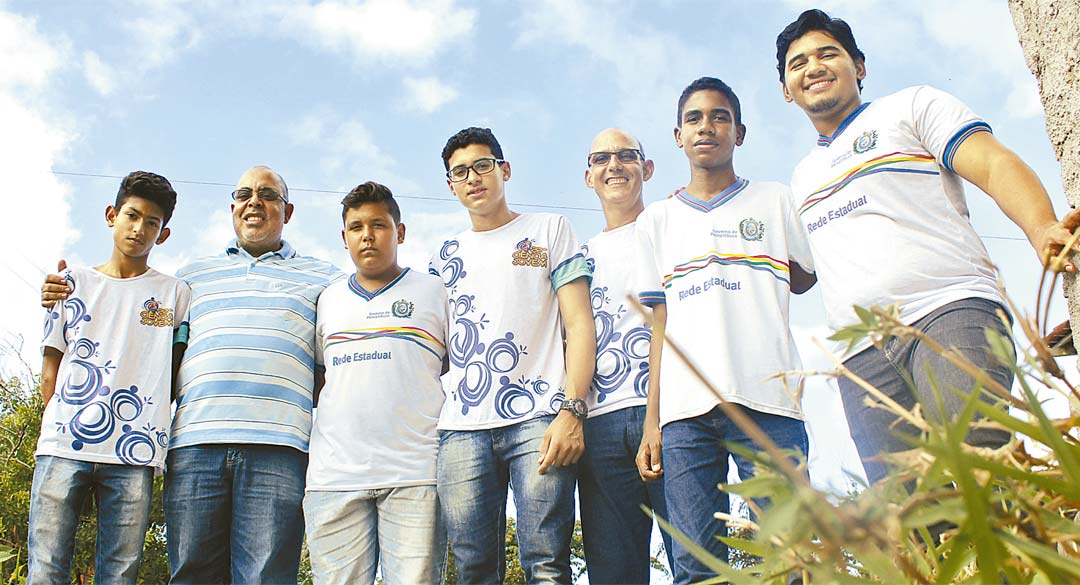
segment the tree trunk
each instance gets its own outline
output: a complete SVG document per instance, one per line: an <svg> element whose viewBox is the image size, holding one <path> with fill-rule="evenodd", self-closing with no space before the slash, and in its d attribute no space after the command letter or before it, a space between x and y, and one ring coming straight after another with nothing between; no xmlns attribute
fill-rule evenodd
<svg viewBox="0 0 1080 585"><path fill-rule="evenodd" d="M1066 197L1071 207L1076 208L1080 203L1080 3L1076 0L1009 0L1009 6L1028 65L1038 81L1042 101L1045 111L1048 136L1061 167ZM1074 334L1080 334L1080 280L1074 275L1065 275L1065 293L1068 298L1071 327ZM1080 406L1072 403L1072 411L1077 412ZM1073 260L1080 264L1080 257L1074 253Z"/></svg>

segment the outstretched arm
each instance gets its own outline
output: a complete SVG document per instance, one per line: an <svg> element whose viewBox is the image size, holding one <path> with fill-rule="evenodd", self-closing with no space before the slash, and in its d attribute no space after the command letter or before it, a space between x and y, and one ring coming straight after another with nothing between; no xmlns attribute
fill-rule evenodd
<svg viewBox="0 0 1080 585"><path fill-rule="evenodd" d="M1058 254L1067 242L1080 219L1080 213L1074 210L1062 221L1058 221L1048 194L1035 172L1017 155L998 141L994 135L988 132L978 132L968 137L958 148L953 159L953 168L957 174L969 181L991 196L1006 216L1022 229L1042 262L1051 254ZM1074 272L1077 268L1070 262L1065 266L1066 271ZM1080 251L1080 245L1074 245L1075 250Z"/></svg>

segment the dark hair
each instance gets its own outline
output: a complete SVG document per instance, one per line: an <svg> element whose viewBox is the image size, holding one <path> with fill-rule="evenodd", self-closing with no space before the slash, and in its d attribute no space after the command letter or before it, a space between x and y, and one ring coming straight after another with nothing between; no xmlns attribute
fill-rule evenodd
<svg viewBox="0 0 1080 585"><path fill-rule="evenodd" d="M173 214L176 205L177 195L170 182L164 177L154 173L143 171L134 171L125 176L121 182L113 207L119 210L127 199L134 196L150 201L158 205L164 214L161 227L163 228L167 225Z"/></svg>
<svg viewBox="0 0 1080 585"><path fill-rule="evenodd" d="M395 223L400 225L401 217L400 209L389 188L373 181L369 181L355 187L342 199L341 204L343 205L342 218L344 222L348 210L358 208L366 203L380 202L384 203Z"/></svg>
<svg viewBox="0 0 1080 585"><path fill-rule="evenodd" d="M741 106L738 98L730 86L719 79L712 77L701 77L693 82L684 89L679 98L678 105L676 126L681 126L683 109L690 96L699 91L717 91L724 95L730 103L734 109L734 117L736 125L741 125Z"/></svg>
<svg viewBox="0 0 1080 585"><path fill-rule="evenodd" d="M811 9L803 12L795 21L791 23L778 35L776 40L777 54L777 66L780 82L785 83L786 59L788 50L794 41L812 31L821 31L836 39L854 61L865 63L865 55L858 47L850 27L844 20L831 17L820 9ZM858 80L858 89L862 91L862 80Z"/></svg>
<svg viewBox="0 0 1080 585"><path fill-rule="evenodd" d="M470 127L461 130L449 138L442 151L442 159L444 163L445 170L449 170L449 159L456 150L475 144L488 146L495 158L500 159L504 158L503 152L497 140L492 132L489 128Z"/></svg>

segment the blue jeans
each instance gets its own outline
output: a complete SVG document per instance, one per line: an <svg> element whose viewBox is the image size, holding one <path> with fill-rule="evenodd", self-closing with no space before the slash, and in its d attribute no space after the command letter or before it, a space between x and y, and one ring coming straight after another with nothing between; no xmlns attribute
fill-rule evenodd
<svg viewBox="0 0 1080 585"><path fill-rule="evenodd" d="M304 499L307 539L314 581L318 584L337 584L346 585L375 583L376 565L381 565L382 584L386 585L441 584L444 580L447 541L434 484L402 487L347 491L308 491Z"/></svg>
<svg viewBox="0 0 1080 585"><path fill-rule="evenodd" d="M650 547L653 522L641 509L641 505L651 508L660 517L667 519L662 480L645 483L640 478L634 461L642 438L646 406L637 406L618 410L588 419L584 426L586 450L581 462L579 485L581 519L589 582L595 584L647 584L650 580ZM670 534L663 531L662 535L670 566L673 566Z"/></svg>
<svg viewBox="0 0 1080 585"><path fill-rule="evenodd" d="M734 459L741 479L754 477L754 462L729 450L728 443L755 450L761 449L718 407L697 417L669 422L662 427L662 457L667 508L670 522L678 529L719 559L727 561L727 546L716 539L717 535L726 536L726 523L714 517L715 512L730 512L729 495L716 487L721 483L727 483L729 455ZM804 454L808 453L808 439L803 422L792 418L764 413L740 406L736 406L763 430L780 449L798 451ZM681 584L700 581L717 575L692 556L685 547L673 541L674 583ZM767 501L754 499L759 508L767 505Z"/></svg>
<svg viewBox="0 0 1080 585"><path fill-rule="evenodd" d="M914 339L891 338L883 350L871 347L846 360L844 366L909 410L920 402L925 418L940 421L953 418L962 410L975 385L974 379L948 362L934 351ZM1011 387L1013 376L1010 366L999 362L989 351L984 331L990 328L1009 338L1009 331L995 313L1001 306L989 300L972 298L947 304L912 324L947 349L953 346L993 379L1007 388ZM898 418L887 410L869 407L865 402L866 392L849 379L840 376L839 388L852 438L859 452L869 481L874 484L888 473L885 463L868 460L882 452L903 451L912 447L898 436L917 434L916 430L908 425L894 425ZM972 429L965 442L974 446L995 448L1005 444L1011 436L1006 430ZM934 395L935 384L940 391L941 409Z"/></svg>
<svg viewBox="0 0 1080 585"><path fill-rule="evenodd" d="M554 417L547 415L501 428L472 431L441 431L437 467L437 489L459 576L459 583L501 583L505 574L505 516L508 483L512 486L517 516L517 534L520 561L528 583L545 582L570 583L572 578L570 563L570 541L573 533L576 466L549 468L543 476L537 472L543 435Z"/></svg>
<svg viewBox="0 0 1080 585"><path fill-rule="evenodd" d="M85 462L60 457L43 455L36 458L30 499L27 584L70 583L76 531L83 504L92 489L98 509L95 578L96 583L136 583L151 511L153 476L153 467Z"/></svg>
<svg viewBox="0 0 1080 585"><path fill-rule="evenodd" d="M304 528L301 506L304 493L307 454L290 447L263 445L224 445L208 444L171 449L168 454L164 490L164 506L172 583L296 583Z"/></svg>

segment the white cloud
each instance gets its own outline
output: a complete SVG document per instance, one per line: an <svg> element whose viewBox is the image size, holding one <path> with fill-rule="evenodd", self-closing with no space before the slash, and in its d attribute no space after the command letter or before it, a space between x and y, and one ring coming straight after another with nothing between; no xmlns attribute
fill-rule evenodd
<svg viewBox="0 0 1080 585"><path fill-rule="evenodd" d="M282 23L284 32L296 35L299 40L312 42L325 49L347 53L360 62L372 60L398 59L425 62L449 44L466 36L474 27L477 13L472 9L459 6L452 0L434 0L427 2L417 2L406 0L369 0L365 2L338 0L325 0L314 4L285 5L279 8L283 13Z"/></svg>
<svg viewBox="0 0 1080 585"><path fill-rule="evenodd" d="M93 89L99 94L103 96L107 96L111 94L115 88L116 84L116 75L112 68L101 59L100 55L91 50L83 52L83 73Z"/></svg>
<svg viewBox="0 0 1080 585"><path fill-rule="evenodd" d="M1 265L5 284L5 302L0 307L0 375L29 375L22 364L29 364L35 374L41 362L37 350L43 314L34 308L39 306L39 288L45 273L55 271L56 261L79 235L70 219L70 188L50 172L73 139L74 133L61 122L63 116L49 110L43 93L50 85L69 51L67 39L46 36L38 31L34 20L0 11L0 50L5 56L0 62L0 140L0 171L8 197L6 213L0 215L0 248L7 251Z"/></svg>
<svg viewBox="0 0 1080 585"><path fill-rule="evenodd" d="M457 98L459 94L457 90L445 84L436 77L413 78L407 77L402 80L407 94L405 102L406 109L427 114L431 114Z"/></svg>
<svg viewBox="0 0 1080 585"><path fill-rule="evenodd" d="M131 56L131 66L141 72L145 72L159 68L173 61L183 52L196 46L201 40L203 34L196 17L195 11L186 3L169 0L138 0L130 12L139 15L124 20L122 26L130 34L133 46L126 53Z"/></svg>

